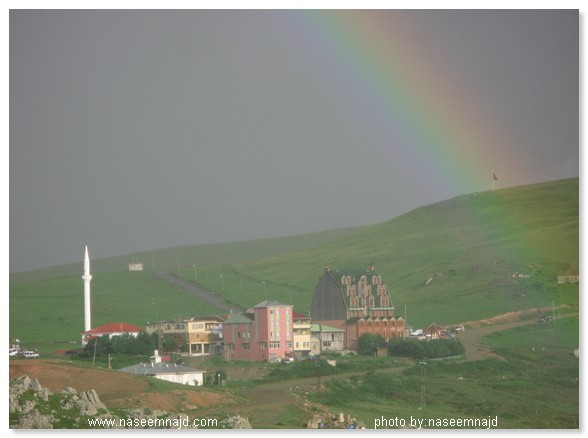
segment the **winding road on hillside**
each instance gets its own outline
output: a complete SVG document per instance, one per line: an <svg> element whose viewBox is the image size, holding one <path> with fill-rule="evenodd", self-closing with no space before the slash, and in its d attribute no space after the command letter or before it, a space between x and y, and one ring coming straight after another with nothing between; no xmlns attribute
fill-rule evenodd
<svg viewBox="0 0 588 438"><path fill-rule="evenodd" d="M207 290L200 287L196 284L183 279L174 275L169 271L162 271L154 273L156 277L171 284L178 286L192 293L197 298L210 304L221 311L238 313L244 310L243 309L228 302L221 297Z"/></svg>

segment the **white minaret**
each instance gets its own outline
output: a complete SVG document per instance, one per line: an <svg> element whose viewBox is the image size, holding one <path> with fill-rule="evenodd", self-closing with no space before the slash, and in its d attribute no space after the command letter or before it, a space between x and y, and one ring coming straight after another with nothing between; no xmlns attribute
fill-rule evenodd
<svg viewBox="0 0 588 438"><path fill-rule="evenodd" d="M85 331L91 330L91 314L90 291L90 282L92 279L90 272L90 264L87 245L85 246L84 267L84 273L82 277L84 284L84 307L85 327Z"/></svg>

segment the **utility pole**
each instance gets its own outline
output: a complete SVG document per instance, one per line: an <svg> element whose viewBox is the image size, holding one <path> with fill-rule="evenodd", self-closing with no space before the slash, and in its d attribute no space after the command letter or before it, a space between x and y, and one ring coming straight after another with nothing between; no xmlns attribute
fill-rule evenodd
<svg viewBox="0 0 588 438"><path fill-rule="evenodd" d="M421 368L421 410L424 410L426 406L426 370L427 362L420 362Z"/></svg>
<svg viewBox="0 0 588 438"><path fill-rule="evenodd" d="M93 354L92 367L94 367L96 354L96 350L98 341L99 338L95 338L94 341L94 349Z"/></svg>

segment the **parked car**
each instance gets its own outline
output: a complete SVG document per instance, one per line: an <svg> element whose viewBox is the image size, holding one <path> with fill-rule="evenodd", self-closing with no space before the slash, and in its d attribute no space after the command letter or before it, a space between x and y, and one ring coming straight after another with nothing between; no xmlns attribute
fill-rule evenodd
<svg viewBox="0 0 588 438"><path fill-rule="evenodd" d="M423 330L419 329L420 330L417 330L410 332L410 336L423 336Z"/></svg>
<svg viewBox="0 0 588 438"><path fill-rule="evenodd" d="M28 351L28 350L23 352L23 357L26 358L38 358L39 356L39 354L37 352L33 351Z"/></svg>
<svg viewBox="0 0 588 438"><path fill-rule="evenodd" d="M281 360L281 363L286 364L290 364L294 362L294 359L290 358L285 358Z"/></svg>
<svg viewBox="0 0 588 438"><path fill-rule="evenodd" d="M17 356L20 350L17 348L9 348L9 356Z"/></svg>

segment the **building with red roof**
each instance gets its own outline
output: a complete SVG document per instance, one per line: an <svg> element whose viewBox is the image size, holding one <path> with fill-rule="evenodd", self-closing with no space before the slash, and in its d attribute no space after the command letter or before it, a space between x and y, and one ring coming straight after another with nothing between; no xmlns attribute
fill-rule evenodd
<svg viewBox="0 0 588 438"><path fill-rule="evenodd" d="M82 332L82 345L86 345L91 339L98 338L108 334L109 340L113 337L125 334L128 334L135 337L143 330L143 328L122 322L115 322L102 325L86 331Z"/></svg>

